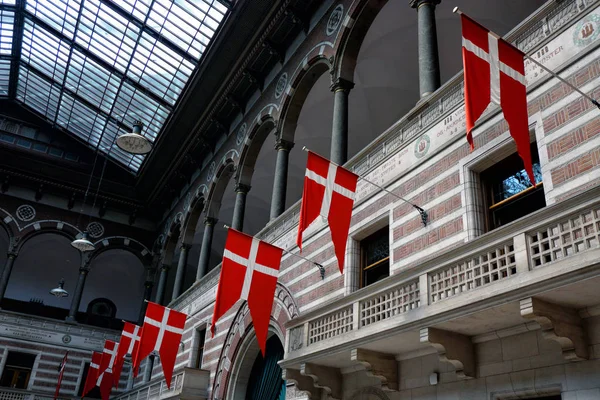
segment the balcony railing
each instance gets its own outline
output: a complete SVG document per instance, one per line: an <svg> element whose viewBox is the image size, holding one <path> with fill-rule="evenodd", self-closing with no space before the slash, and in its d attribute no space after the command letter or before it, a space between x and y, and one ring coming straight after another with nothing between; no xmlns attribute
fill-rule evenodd
<svg viewBox="0 0 600 400"><path fill-rule="evenodd" d="M420 265L399 273L290 321L287 325L289 335L284 364L290 363L316 352L329 351L334 347L352 345L348 342L381 334L390 329L398 329L442 313L484 303L546 280L555 279L555 285L569 284L569 274L578 274L580 280L587 273L592 275L598 262L594 255L583 253L600 250L600 189L595 188L575 198L547 207L442 254L423 261ZM560 262L567 259L568 264ZM576 255L583 256L575 260Z"/></svg>
<svg viewBox="0 0 600 400"><path fill-rule="evenodd" d="M208 393L210 372L208 371L190 368L186 367L173 375L170 390L163 379L146 384L114 398L118 400L163 400L177 397L182 398L189 398L197 400L208 399Z"/></svg>
<svg viewBox="0 0 600 400"><path fill-rule="evenodd" d="M0 388L0 400L49 400L53 399L53 393L34 392L26 390L18 389L4 388ZM59 400L70 399L80 399L77 397L60 395L58 398Z"/></svg>

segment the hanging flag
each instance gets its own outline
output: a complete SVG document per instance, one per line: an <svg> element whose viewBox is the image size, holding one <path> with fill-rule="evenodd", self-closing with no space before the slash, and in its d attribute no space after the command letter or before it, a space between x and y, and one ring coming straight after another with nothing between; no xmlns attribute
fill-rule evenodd
<svg viewBox="0 0 600 400"><path fill-rule="evenodd" d="M173 310L152 302L148 302L141 335L139 349L134 360L134 369L139 368L140 362L154 351L158 352L160 358L164 376L168 387L170 388L171 379L187 316L183 313Z"/></svg>
<svg viewBox="0 0 600 400"><path fill-rule="evenodd" d="M328 222L340 272L343 273L346 244L350 225L358 177L353 173L314 153L309 151L301 206L297 240L298 246L302 251L303 233L320 215L324 222Z"/></svg>
<svg viewBox="0 0 600 400"><path fill-rule="evenodd" d="M222 266L211 327L211 332L213 336L216 322L240 299L247 301L254 326L258 343L264 356L269 323L283 250L279 248L231 228L229 228L223 256Z"/></svg>
<svg viewBox="0 0 600 400"><path fill-rule="evenodd" d="M118 383L120 379L121 373L125 358L128 353L131 356L132 364L139 346L141 331L141 327L128 322L124 322L124 326L119 343L117 357L116 355L115 365L113 369L114 387L118 387ZM133 369L133 373L134 377L137 376L138 369Z"/></svg>
<svg viewBox="0 0 600 400"><path fill-rule="evenodd" d="M100 389L102 400L108 400L113 386L113 369L118 349L118 343L106 339L104 347L96 384Z"/></svg>
<svg viewBox="0 0 600 400"><path fill-rule="evenodd" d="M461 12L462 30L462 53L463 57L467 139L472 149L474 148L472 136L472 130L476 122L490 103L495 103L501 107L512 137L516 141L517 150L523 162L531 183L535 186L535 180L532 168L528 121L524 59L524 53L465 15Z"/></svg>
<svg viewBox="0 0 600 400"><path fill-rule="evenodd" d="M55 392L54 399L55 400L58 398L59 393L62 381L65 368L67 361L68 355L68 351L67 351L64 356L58 368L59 374L59 375Z"/></svg>
<svg viewBox="0 0 600 400"><path fill-rule="evenodd" d="M90 391L96 386L97 378L98 378L101 361L102 361L103 353L93 352L91 361L88 370L84 387L82 394L82 398Z"/></svg>

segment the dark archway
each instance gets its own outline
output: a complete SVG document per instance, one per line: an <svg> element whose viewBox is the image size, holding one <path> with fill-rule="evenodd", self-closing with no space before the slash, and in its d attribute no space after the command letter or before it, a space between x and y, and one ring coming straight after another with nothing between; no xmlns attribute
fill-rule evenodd
<svg viewBox="0 0 600 400"><path fill-rule="evenodd" d="M282 377L282 371L277 362L283 359L284 353L283 346L277 335L272 335L267 341L265 351L265 357L260 353L257 355L250 371L250 375L246 392L246 400L285 400L286 396L286 384Z"/></svg>
<svg viewBox="0 0 600 400"><path fill-rule="evenodd" d="M48 292L57 286L60 279L65 278L64 288L73 295L78 278L81 261L80 252L71 246L71 239L57 233L44 233L32 236L22 245L15 261L2 306L7 309L12 309L13 305L17 307L19 311L54 318L62 318L66 317L71 301L71 297L61 298L55 297Z"/></svg>

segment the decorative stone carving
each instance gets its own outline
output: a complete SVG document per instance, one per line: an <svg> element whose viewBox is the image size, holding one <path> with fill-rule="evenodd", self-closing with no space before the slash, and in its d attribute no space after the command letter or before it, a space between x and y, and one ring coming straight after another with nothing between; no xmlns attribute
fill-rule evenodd
<svg viewBox="0 0 600 400"><path fill-rule="evenodd" d="M356 348L351 350L351 361L361 365L365 368L367 376L379 379L383 390L390 391L398 391L398 363L393 354L381 353L363 349Z"/></svg>
<svg viewBox="0 0 600 400"><path fill-rule="evenodd" d="M33 220L34 219L36 215L36 211L33 206L29 205L22 205L18 207L16 211L16 215L18 219L24 222L28 222Z"/></svg>
<svg viewBox="0 0 600 400"><path fill-rule="evenodd" d="M236 145L238 146L242 144L246 137L247 131L247 124L245 123L243 123L240 127L237 132L236 139Z"/></svg>
<svg viewBox="0 0 600 400"><path fill-rule="evenodd" d="M309 399L317 400L321 400L321 393L320 389L314 386L312 378L305 376L301 374L300 370L292 369L287 368L283 370L282 374L282 378L287 381L295 384L297 389L303 392L307 395Z"/></svg>
<svg viewBox="0 0 600 400"><path fill-rule="evenodd" d="M430 343L437 351L440 362L448 362L454 366L456 373L458 379L466 379L475 377L476 372L474 347L471 338L465 335L433 328L423 328L420 332L420 343Z"/></svg>
<svg viewBox="0 0 600 400"><path fill-rule="evenodd" d="M342 376L340 370L337 368L323 366L310 363L303 363L301 366L300 373L305 376L312 378L315 387L323 390L331 399L340 400L342 399Z"/></svg>
<svg viewBox="0 0 600 400"><path fill-rule="evenodd" d="M103 236L105 231L103 225L100 223L95 221L88 224L88 225L86 229L90 236L91 237L96 239L101 237Z"/></svg>
<svg viewBox="0 0 600 400"><path fill-rule="evenodd" d="M303 344L304 326L302 325L289 330L289 343L290 351L296 351L302 348Z"/></svg>
<svg viewBox="0 0 600 400"><path fill-rule="evenodd" d="M288 76L287 72L284 72L279 78L276 85L275 90L275 99L279 99L285 91L287 84L288 80Z"/></svg>
<svg viewBox="0 0 600 400"><path fill-rule="evenodd" d="M531 297L520 301L520 309L521 315L525 318L534 320L539 323L542 329L542 334L545 339L551 340L557 342L561 347L564 359L571 361L580 361L588 359L588 345L587 336L581 318L576 310L556 304L549 303L539 299Z"/></svg>
<svg viewBox="0 0 600 400"><path fill-rule="evenodd" d="M340 26L343 18L344 8L342 4L338 4L333 10L330 15L326 27L326 32L327 36L330 36L336 32Z"/></svg>

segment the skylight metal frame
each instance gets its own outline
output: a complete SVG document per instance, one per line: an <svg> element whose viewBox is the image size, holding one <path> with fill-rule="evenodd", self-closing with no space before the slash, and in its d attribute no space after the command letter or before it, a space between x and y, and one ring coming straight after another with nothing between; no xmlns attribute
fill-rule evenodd
<svg viewBox="0 0 600 400"><path fill-rule="evenodd" d="M66 131L89 146L106 154L133 173L139 172L145 156L126 154L115 145L115 137L130 130L134 120L140 119L146 124L142 132L152 143L159 138L165 124L202 60L203 55L228 16L233 3L221 0L122 0L118 3L113 0L0 0L0 19L4 13L13 14L14 18L11 55L0 51L0 96L15 100L38 113L56 127ZM8 87L8 95L3 95L2 89Z"/></svg>

